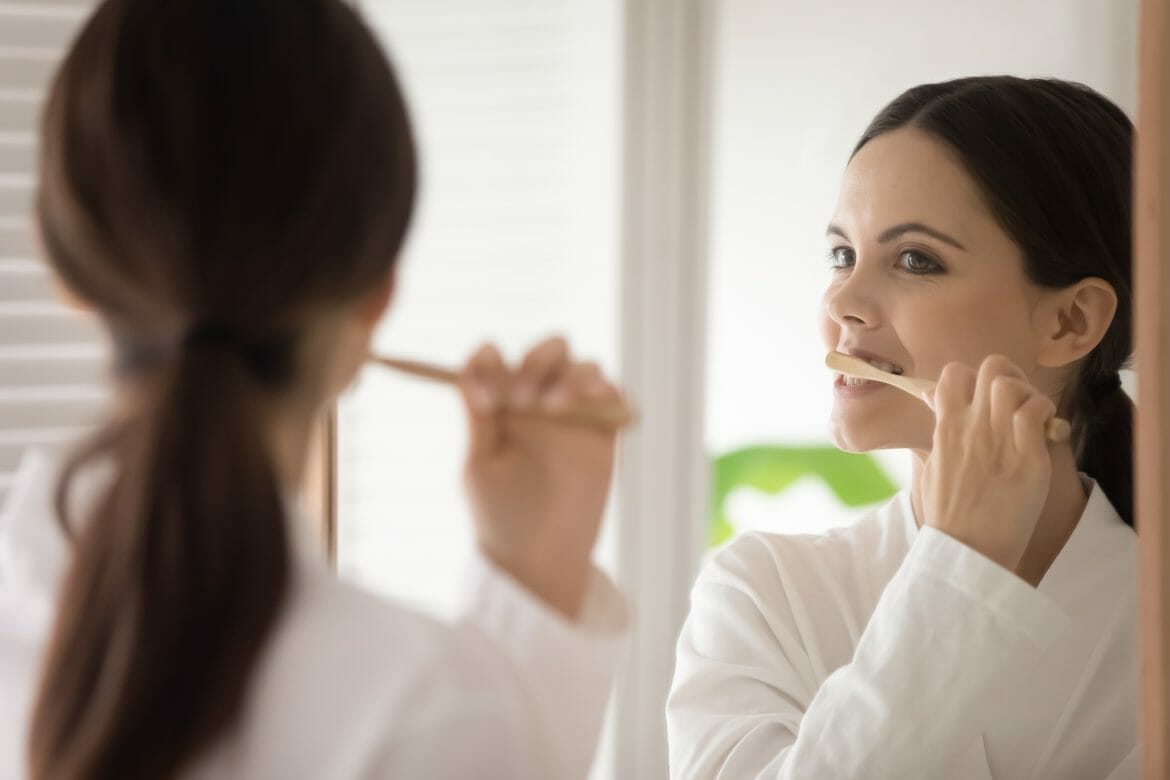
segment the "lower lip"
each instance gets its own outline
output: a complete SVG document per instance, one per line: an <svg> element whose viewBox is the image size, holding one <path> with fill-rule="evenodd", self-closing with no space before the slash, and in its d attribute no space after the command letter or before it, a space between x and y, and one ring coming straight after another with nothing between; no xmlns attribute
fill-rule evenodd
<svg viewBox="0 0 1170 780"><path fill-rule="evenodd" d="M867 381L860 384L847 385L843 376L838 375L833 386L834 396L839 399L851 399L866 396L888 386L881 383Z"/></svg>

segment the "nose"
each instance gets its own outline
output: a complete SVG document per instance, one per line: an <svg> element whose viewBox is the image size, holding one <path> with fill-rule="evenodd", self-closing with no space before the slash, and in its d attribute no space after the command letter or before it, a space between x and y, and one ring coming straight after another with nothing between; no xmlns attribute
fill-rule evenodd
<svg viewBox="0 0 1170 780"><path fill-rule="evenodd" d="M872 280L867 279L865 274L856 268L845 278L832 284L826 291L823 302L828 316L840 326L863 327L869 328L876 327L880 322L880 310L875 297Z"/></svg>

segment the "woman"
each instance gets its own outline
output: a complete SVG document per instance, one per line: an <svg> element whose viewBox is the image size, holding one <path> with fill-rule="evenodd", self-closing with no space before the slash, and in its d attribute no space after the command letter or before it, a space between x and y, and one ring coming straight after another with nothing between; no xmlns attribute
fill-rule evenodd
<svg viewBox="0 0 1170 780"><path fill-rule="evenodd" d="M0 563L0 777L135 778L580 777L587 772L625 627L624 601L589 563L613 468L614 436L510 412L567 402L614 402L617 392L593 366L571 360L562 340L545 341L514 369L490 346L478 352L461 376L472 436L466 472L480 550L471 572L465 617L451 629L338 584L323 564L292 501L304 470L312 423L359 371L389 300L414 197L415 157L402 97L375 39L339 0L292 0L274 5L215 0L107 0L84 27L53 84L45 115L37 221L49 261L68 293L94 310L109 330L115 353L120 404L101 434L62 467L35 456L21 473L5 512Z"/></svg>
<svg viewBox="0 0 1170 780"><path fill-rule="evenodd" d="M1117 375L1131 354L1130 228L1131 124L1117 107L1083 85L992 76L921 86L902 94L876 117L853 152L829 229L831 280L823 300L825 349L845 351L894 372L939 380L931 406L889 387L836 378L831 428L840 448L857 452L896 447L912 450L914 465L909 489L853 526L820 536L744 535L719 553L699 578L678 648L676 676L667 708L673 777L1096 778L1136 774L1137 667L1130 438L1132 409ZM1072 441L1047 443L1044 424L1056 414L1073 422Z"/></svg>

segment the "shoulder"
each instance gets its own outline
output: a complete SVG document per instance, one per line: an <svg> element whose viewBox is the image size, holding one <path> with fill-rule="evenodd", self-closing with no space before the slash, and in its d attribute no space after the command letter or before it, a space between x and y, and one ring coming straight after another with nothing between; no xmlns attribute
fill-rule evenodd
<svg viewBox="0 0 1170 780"><path fill-rule="evenodd" d="M252 678L239 729L211 755L196 777L245 776L272 777L349 777L382 776L383 767L444 767L456 759L442 750L455 734L465 733L471 754L497 762L508 759L500 750L515 750L517 716L507 696L501 695L498 654L489 646L473 647L464 633L435 619L339 581L320 565L299 567L283 615Z"/></svg>
<svg viewBox="0 0 1170 780"><path fill-rule="evenodd" d="M751 592L792 595L794 591L804 591L828 583L835 589L851 583L860 586L866 584L856 580L872 575L885 580L897 568L909 547L910 540L905 529L908 522L906 497L900 494L888 503L864 515L850 525L832 529L820 534L785 534L754 531L740 535L714 554L701 573L697 583Z"/></svg>
<svg viewBox="0 0 1170 780"><path fill-rule="evenodd" d="M464 647L456 630L432 618L339 581L321 566L299 567L283 613L253 678L240 730L233 746L226 746L226 757L262 774L283 771L267 762L276 760L299 776L307 766L327 777L340 762L365 760L386 750L388 741L417 730L420 721L441 721L462 697L470 712L482 710L496 698L484 689L492 682L484 665Z"/></svg>
<svg viewBox="0 0 1170 780"><path fill-rule="evenodd" d="M698 577L691 595L690 611L677 648L676 691L685 689L687 678L727 673L736 680L747 667L770 680L775 674L796 674L802 690L812 693L832 670L847 663L888 581L904 559L909 545L905 504L899 496L890 503L857 519L853 524L820 534L795 535L754 532L743 534L714 554ZM675 693L676 704L687 696Z"/></svg>
<svg viewBox="0 0 1170 780"><path fill-rule="evenodd" d="M441 676L427 673L453 652L453 629L436 619L337 579L332 573L319 566L301 566L290 590L284 615L273 637L272 660L281 671L303 669L330 681L333 685L348 689L359 698L383 696L394 691L404 695L418 680Z"/></svg>

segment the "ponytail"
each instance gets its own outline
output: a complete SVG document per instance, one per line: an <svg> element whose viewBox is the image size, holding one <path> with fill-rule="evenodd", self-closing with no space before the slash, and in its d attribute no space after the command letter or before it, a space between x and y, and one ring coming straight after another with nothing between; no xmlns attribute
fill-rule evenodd
<svg viewBox="0 0 1170 780"><path fill-rule="evenodd" d="M31 728L30 773L39 780L174 777L238 717L251 673L276 622L289 581L290 557L283 499L266 433L263 382L242 353L223 344L193 344L181 349L172 362L144 381L140 409L114 424L68 466L60 486L58 508L64 508L71 475L90 460L112 459L117 471L111 487L79 528L74 562L64 586Z"/></svg>
<svg viewBox="0 0 1170 780"><path fill-rule="evenodd" d="M1121 388L1119 377L1115 375L1079 392L1079 409L1073 416L1074 434L1078 469L1096 480L1123 520L1130 526L1134 527L1133 496L1134 491L1133 468L1134 406L1129 397Z"/></svg>
<svg viewBox="0 0 1170 780"><path fill-rule="evenodd" d="M73 563L64 581L31 722L29 757L33 780L162 779L185 772L243 716L248 687L280 615L292 574L283 490L294 488L273 450L274 429L329 402L334 352L332 321L390 278L410 220L417 181L414 148L403 96L380 44L349 3L335 0L253 4L236 0L102 0L75 39L45 100L35 211L46 256L61 284L90 306L114 336L123 391L122 414L72 460L61 481L58 503L64 509L73 474L93 464L114 467L108 490L76 520L60 513L75 542ZM211 317L183 339L180 334L198 317ZM267 337L290 323L297 336Z"/></svg>

